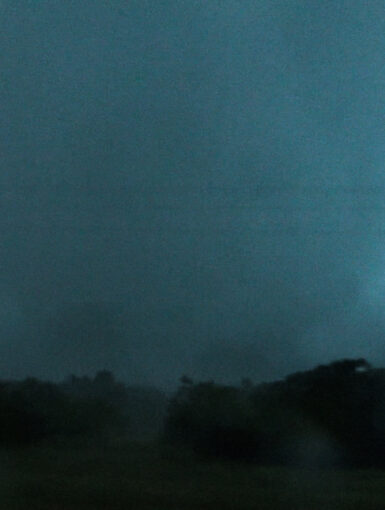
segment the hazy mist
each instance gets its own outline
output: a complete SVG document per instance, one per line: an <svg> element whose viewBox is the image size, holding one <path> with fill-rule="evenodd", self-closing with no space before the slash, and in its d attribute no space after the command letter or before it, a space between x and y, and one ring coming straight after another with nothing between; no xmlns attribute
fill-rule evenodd
<svg viewBox="0 0 385 510"><path fill-rule="evenodd" d="M260 382L339 357L363 356L376 365L385 364L385 129L384 4L378 0L353 2L222 0L2 0L0 7L0 297L0 378L36 377L57 379L107 368L127 382L172 387L183 372L193 377L231 382L247 377Z"/></svg>

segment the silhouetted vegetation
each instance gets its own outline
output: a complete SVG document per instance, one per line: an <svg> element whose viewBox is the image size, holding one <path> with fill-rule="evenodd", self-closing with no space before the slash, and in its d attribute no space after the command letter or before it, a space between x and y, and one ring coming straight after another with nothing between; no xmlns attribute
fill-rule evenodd
<svg viewBox="0 0 385 510"><path fill-rule="evenodd" d="M182 377L180 387L169 402L161 391L151 388L128 387L114 379L113 374L107 371L98 372L95 377L69 377L66 381L56 384L30 378L23 381L0 381L0 446L29 445L45 441L73 438L139 438L144 439L155 438L162 431L163 443L190 449L203 457L268 464L327 466L334 465L365 466L385 466L385 369L374 369L364 359L342 360L307 371L293 374L280 381L255 385L245 378L238 387L207 382L195 382L187 377Z"/></svg>
<svg viewBox="0 0 385 510"><path fill-rule="evenodd" d="M385 466L385 369L373 369L364 359L337 361L329 365L322 365L312 370L293 374L281 381L253 386L249 381L243 381L239 387L225 386L211 382L195 384L186 377L181 380L181 386L170 403L164 431L164 438L168 443L189 447L199 454L220 458L269 463L313 465Z"/></svg>
<svg viewBox="0 0 385 510"><path fill-rule="evenodd" d="M89 437L122 432L127 425L127 419L121 407L101 393L78 394L68 385L60 385L44 382L31 378L20 382L2 382L0 388L0 404L1 412L0 433L0 444L5 445L22 445L35 443L42 440L75 437L80 436ZM97 378L95 378L92 385L96 385Z"/></svg>
<svg viewBox="0 0 385 510"><path fill-rule="evenodd" d="M115 381L114 376L109 371L99 371L94 378L72 376L62 383L57 384L40 381L34 378L29 378L22 381L0 381L0 446L19 446L35 444L45 440L56 440L76 438L85 438L89 439L126 437L136 435L139 429L143 429L149 436L159 432L166 404L166 397L156 390L135 388L128 388L120 382Z"/></svg>

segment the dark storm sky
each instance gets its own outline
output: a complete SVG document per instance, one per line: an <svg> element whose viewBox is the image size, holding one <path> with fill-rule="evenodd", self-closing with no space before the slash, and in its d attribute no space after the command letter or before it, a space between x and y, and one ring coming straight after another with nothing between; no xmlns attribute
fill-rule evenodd
<svg viewBox="0 0 385 510"><path fill-rule="evenodd" d="M377 365L385 364L385 9L383 1L185 0L2 0L0 4L0 189L1 193L0 250L0 376L57 378L108 368L127 381L172 386L181 374L232 382L246 375L259 382L339 357L364 356Z"/></svg>

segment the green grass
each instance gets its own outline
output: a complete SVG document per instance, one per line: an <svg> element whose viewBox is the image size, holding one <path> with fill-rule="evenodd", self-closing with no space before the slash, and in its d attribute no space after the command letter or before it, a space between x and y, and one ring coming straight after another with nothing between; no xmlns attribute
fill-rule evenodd
<svg viewBox="0 0 385 510"><path fill-rule="evenodd" d="M58 447L48 446L16 451L8 451L0 453L0 510L78 510L82 509L173 510L292 510L364 510L385 510L385 472L372 471L313 470L248 466L201 462L186 454L163 455L156 443L136 443L132 442L103 448L87 446Z"/></svg>

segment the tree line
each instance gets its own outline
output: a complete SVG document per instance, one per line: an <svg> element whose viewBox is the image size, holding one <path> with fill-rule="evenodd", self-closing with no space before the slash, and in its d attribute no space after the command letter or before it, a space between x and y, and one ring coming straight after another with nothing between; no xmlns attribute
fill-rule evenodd
<svg viewBox="0 0 385 510"><path fill-rule="evenodd" d="M32 445L44 441L75 439L159 438L163 446L192 451L200 457L265 464L329 466L385 466L385 369L374 368L364 359L344 359L306 371L294 373L277 382L254 384L245 378L238 386L204 382L195 382L187 377L181 378L179 387L170 399L156 388L140 388L126 385L116 380L111 372L101 370L93 377L72 376L60 383L45 382L30 377L22 381L0 381L0 447Z"/></svg>
<svg viewBox="0 0 385 510"><path fill-rule="evenodd" d="M251 462L293 465L318 465L385 466L385 369L373 369L365 359L344 359L307 371L295 373L280 381L255 385L246 379L239 387L216 384L212 381L195 383L186 377L181 379L181 385L170 403L164 429L164 439L167 443L191 449L201 456Z"/></svg>
<svg viewBox="0 0 385 510"><path fill-rule="evenodd" d="M32 377L21 381L0 381L0 446L23 446L37 444L43 441L58 441L72 439L103 440L124 437L136 436L143 432L148 435L157 433L163 423L164 412L166 405L166 396L161 392L153 388L128 387L116 380L111 372L104 370L99 372L93 377L85 377L71 376L61 383L45 382Z"/></svg>

